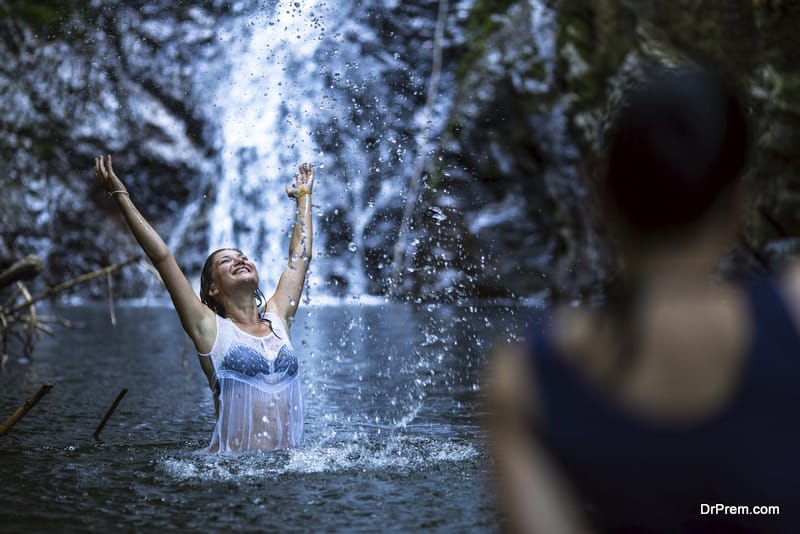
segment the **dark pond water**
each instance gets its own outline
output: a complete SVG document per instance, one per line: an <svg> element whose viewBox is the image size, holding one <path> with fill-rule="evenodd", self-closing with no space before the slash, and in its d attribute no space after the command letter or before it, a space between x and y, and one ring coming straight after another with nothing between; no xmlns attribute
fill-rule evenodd
<svg viewBox="0 0 800 534"><path fill-rule="evenodd" d="M41 340L28 362L14 353L0 374L0 417L5 418L50 377L56 384L51 392L0 443L0 531L127 530L234 531L491 532L499 530L490 480L487 443L480 425L481 378L488 348L497 338L508 336L526 315L525 309L496 306L420 306L357 302L302 307L291 331L300 359L307 413L305 446L295 450L224 457L203 453L214 424L212 400L204 377L171 307L118 307L117 326L112 328L106 306L57 307L46 312L84 323L84 328L57 328L56 337ZM122 387L130 389L96 442L91 434Z"/></svg>

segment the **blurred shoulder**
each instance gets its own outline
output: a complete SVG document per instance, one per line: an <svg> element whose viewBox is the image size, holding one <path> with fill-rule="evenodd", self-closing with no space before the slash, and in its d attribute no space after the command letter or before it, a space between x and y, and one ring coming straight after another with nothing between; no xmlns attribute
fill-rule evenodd
<svg viewBox="0 0 800 534"><path fill-rule="evenodd" d="M596 343L598 334L597 310L593 310L587 306L565 307L557 308L553 315L552 330L552 339L558 349L558 353L568 357L572 355L578 355L586 353L588 348Z"/></svg>
<svg viewBox="0 0 800 534"><path fill-rule="evenodd" d="M533 357L533 352L528 342L498 343L491 352L486 376L488 409L492 416L494 425L518 424L523 420L530 422L529 417L536 403L536 381L534 367L529 360Z"/></svg>

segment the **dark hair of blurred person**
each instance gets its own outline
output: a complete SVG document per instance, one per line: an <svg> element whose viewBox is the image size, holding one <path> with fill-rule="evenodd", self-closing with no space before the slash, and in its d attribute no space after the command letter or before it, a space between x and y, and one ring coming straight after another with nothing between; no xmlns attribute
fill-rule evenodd
<svg viewBox="0 0 800 534"><path fill-rule="evenodd" d="M659 69L629 93L610 130L600 179L594 184L605 222L618 241L622 270L604 305L554 309L546 326L531 326L525 343L495 346L489 373L489 427L498 483L498 502L511 530L529 532L698 532L736 529L746 532L797 532L800 503L800 429L794 419L800 408L800 267L790 265L779 276L754 278L746 283L731 283L718 276L719 257L735 245L747 196L742 182L751 142L747 115L737 92L714 72L694 66ZM778 515L755 506L780 506Z"/></svg>

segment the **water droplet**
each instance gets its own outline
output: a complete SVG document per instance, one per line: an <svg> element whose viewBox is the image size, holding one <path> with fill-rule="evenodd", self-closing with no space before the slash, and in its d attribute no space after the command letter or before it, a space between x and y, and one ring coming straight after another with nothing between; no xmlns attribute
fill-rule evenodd
<svg viewBox="0 0 800 534"><path fill-rule="evenodd" d="M432 213L431 217L438 222L441 222L447 219L447 217L441 208L437 206L432 206L429 208Z"/></svg>

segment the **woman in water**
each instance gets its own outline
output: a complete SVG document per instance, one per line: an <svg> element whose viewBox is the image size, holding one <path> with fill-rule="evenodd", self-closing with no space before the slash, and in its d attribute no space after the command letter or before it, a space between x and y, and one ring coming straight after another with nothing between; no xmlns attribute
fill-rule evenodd
<svg viewBox="0 0 800 534"><path fill-rule="evenodd" d="M193 342L214 395L217 418L209 452L235 452L256 449L275 450L299 445L303 437L304 408L299 383L298 363L289 336L289 322L296 313L312 252L311 194L314 181L313 167L309 164L301 164L294 184L286 188L287 195L297 201L297 215L290 242L289 261L279 280L274 295L266 301L260 290L256 265L237 249L220 249L210 254L202 270L199 299L165 243L136 208L124 184L113 172L111 155L95 159L95 175L111 197L116 200L134 236L159 273L169 293L184 329Z"/></svg>
<svg viewBox="0 0 800 534"><path fill-rule="evenodd" d="M631 94L614 124L598 191L606 221L610 223L625 261L617 289L609 293L606 306L557 309L547 328L532 327L526 343L497 346L489 387L490 427L503 505L514 530L525 532L800 532L800 428L796 420L800 402L800 265L789 266L780 276L753 279L745 283L724 280L716 273L720 257L735 244L747 191L740 179L746 167L750 143L747 115L735 92L717 76L697 67L659 70Z"/></svg>

